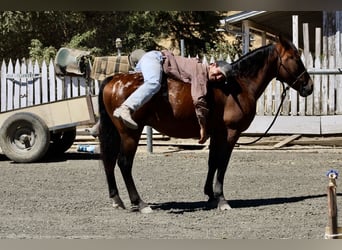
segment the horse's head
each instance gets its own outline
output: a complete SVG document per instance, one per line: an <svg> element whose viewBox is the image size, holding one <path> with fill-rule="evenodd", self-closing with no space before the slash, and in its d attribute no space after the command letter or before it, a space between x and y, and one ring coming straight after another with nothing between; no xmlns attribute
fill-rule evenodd
<svg viewBox="0 0 342 250"><path fill-rule="evenodd" d="M288 40L281 36L280 37L278 42L275 47L278 55L278 59L277 80L283 81L287 83L291 87L298 91L301 96L305 97L309 95L313 92L313 82L304 65L300 57L300 53L299 52L292 42Z"/></svg>

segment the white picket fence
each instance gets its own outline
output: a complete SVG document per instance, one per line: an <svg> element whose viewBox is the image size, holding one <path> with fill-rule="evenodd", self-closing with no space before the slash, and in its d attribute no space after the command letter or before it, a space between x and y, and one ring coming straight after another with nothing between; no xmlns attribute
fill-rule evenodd
<svg viewBox="0 0 342 250"><path fill-rule="evenodd" d="M3 60L1 67L1 73L0 92L1 96L0 111L3 112L46 103L82 96L89 94L95 95L98 91L99 82L95 81L91 81L87 83L86 79L81 77L71 77L67 76L63 78L56 77L54 66L51 59L49 63L43 62L41 67L36 60L33 64L31 60L19 62L18 58L13 66L12 60L10 60L7 65Z"/></svg>

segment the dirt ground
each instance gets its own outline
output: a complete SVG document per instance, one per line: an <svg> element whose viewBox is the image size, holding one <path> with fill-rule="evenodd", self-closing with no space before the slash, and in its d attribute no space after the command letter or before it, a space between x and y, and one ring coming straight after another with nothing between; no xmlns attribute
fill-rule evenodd
<svg viewBox="0 0 342 250"><path fill-rule="evenodd" d="M272 150L246 150L238 147L233 153L226 176L224 189L226 198L233 209L223 212L216 209L207 210L205 205L207 197L202 193L207 170L208 149L177 149L173 147L163 147L152 154L146 152L145 147L138 151L134 168L134 174L138 190L145 201L151 204L154 211L150 214L143 214L120 209L114 209L108 196L105 176L98 154L79 153L71 149L62 157L44 162L28 164L14 164L0 153L0 239L51 239L64 238L99 239L323 239L327 221L327 199L326 190L329 179L324 175L331 169L342 170L342 149L337 148L319 149L312 147L308 149L291 148ZM117 177L122 199L128 207L129 200L120 174L117 170ZM340 184L340 179L337 179L338 207L342 207ZM339 218L339 226L342 222Z"/></svg>

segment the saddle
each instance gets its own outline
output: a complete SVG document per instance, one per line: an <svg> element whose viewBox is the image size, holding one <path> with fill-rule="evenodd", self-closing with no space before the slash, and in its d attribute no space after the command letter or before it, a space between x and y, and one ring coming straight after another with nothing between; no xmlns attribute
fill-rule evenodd
<svg viewBox="0 0 342 250"><path fill-rule="evenodd" d="M90 57L90 52L76 49L66 48L64 47L59 49L54 60L55 72L58 77L70 75L82 76L88 79L89 77L93 79L102 81L103 80L118 73L127 73L134 70L137 63L143 55L145 51L141 49L137 49L127 56L113 56L95 57L93 67L91 64Z"/></svg>
<svg viewBox="0 0 342 250"><path fill-rule="evenodd" d="M54 60L55 72L57 76L74 75L80 76L89 77L89 76L91 69L90 56L90 52L76 49L64 48L64 47L59 49Z"/></svg>

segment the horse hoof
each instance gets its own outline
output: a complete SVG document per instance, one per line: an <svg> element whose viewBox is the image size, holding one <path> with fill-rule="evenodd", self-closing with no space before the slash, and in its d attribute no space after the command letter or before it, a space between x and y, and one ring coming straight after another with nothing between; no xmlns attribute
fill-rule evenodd
<svg viewBox="0 0 342 250"><path fill-rule="evenodd" d="M233 208L230 207L228 203L224 203L226 204L220 204L218 205L218 209L221 211L231 210Z"/></svg>
<svg viewBox="0 0 342 250"><path fill-rule="evenodd" d="M144 214L148 214L153 212L154 211L150 208L152 207L146 206L148 207L145 207L141 209L140 210L141 213Z"/></svg>
<svg viewBox="0 0 342 250"><path fill-rule="evenodd" d="M119 208L124 209L125 209L125 207L122 203L120 204L119 204L115 202L114 201L112 205L114 209L121 209Z"/></svg>

